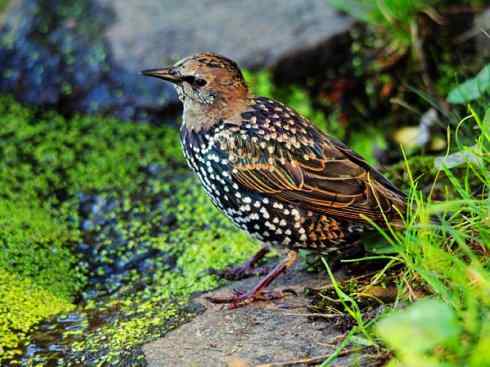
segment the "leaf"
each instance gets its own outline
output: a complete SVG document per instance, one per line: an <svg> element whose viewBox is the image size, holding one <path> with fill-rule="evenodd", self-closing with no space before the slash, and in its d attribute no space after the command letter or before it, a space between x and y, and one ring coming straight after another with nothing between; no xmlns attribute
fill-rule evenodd
<svg viewBox="0 0 490 367"><path fill-rule="evenodd" d="M454 312L451 307L441 301L432 299L424 299L412 305L401 311L395 312L380 321L376 326L376 330L379 336L391 347L396 351L402 354L415 353L422 353L431 350L437 346L456 339L460 333L460 329Z"/></svg>
<svg viewBox="0 0 490 367"><path fill-rule="evenodd" d="M479 98L486 92L490 90L490 64L488 64L473 78L467 80L449 92L447 99L449 103L458 104L463 104L474 100Z"/></svg>

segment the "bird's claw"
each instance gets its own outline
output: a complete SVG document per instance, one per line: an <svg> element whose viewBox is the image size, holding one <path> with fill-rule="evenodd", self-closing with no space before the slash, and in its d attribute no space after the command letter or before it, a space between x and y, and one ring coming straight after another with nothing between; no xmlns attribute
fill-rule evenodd
<svg viewBox="0 0 490 367"><path fill-rule="evenodd" d="M291 289L277 290L264 290L254 293L250 292L246 292L237 288L233 288L231 296L207 296L206 299L212 303L219 304L227 304L229 309L235 309L257 301L270 301L283 298L289 293L294 295L298 295L295 291Z"/></svg>

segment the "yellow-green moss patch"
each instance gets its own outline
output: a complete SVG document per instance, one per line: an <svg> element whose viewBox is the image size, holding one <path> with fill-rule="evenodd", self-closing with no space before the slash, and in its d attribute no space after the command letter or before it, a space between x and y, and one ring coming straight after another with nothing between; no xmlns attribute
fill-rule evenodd
<svg viewBox="0 0 490 367"><path fill-rule="evenodd" d="M67 301L54 295L50 292L36 285L29 279L22 279L0 268L0 363L8 359L13 357L21 351L15 350L19 343L26 339L26 334L32 326L44 318L63 312L69 312L74 306Z"/></svg>
<svg viewBox="0 0 490 367"><path fill-rule="evenodd" d="M145 179L144 170L152 163L171 166L182 162L176 129L168 127L157 127L146 124L131 124L108 118L90 117L76 117L67 119L55 113L45 113L24 107L9 97L0 96L0 119L2 127L0 131L0 177L0 270L5 274L15 274L16 281L2 282L2 292L15 296L5 297L2 312L3 320L16 319L15 323L3 321L0 342L0 349L13 350L19 342L26 341L26 334L33 325L61 311L67 310L75 295L85 284L85 271L73 249L82 239L79 224L79 195L83 193L109 191L131 193L137 191ZM14 312L25 307L27 298L32 305L38 305L48 300L52 307L36 307L34 317L27 307L25 313Z"/></svg>
<svg viewBox="0 0 490 367"><path fill-rule="evenodd" d="M42 113L22 106L7 97L0 97L0 117L2 124L0 135L0 243L0 269L7 274L16 274L17 282L24 282L37 290L28 296L34 305L49 293L53 308L39 308L36 317L17 313L18 323L24 325L22 330L4 322L2 332L6 335L0 342L2 348L14 351L21 343L41 343L61 336L69 351L62 355L54 353L36 354L29 361L40 364L55 360L65 363L112 364L125 360L135 364L143 363L136 350L143 343L161 335L188 316L183 307L192 293L216 287L220 281L207 270L220 269L243 260L252 254L259 246L233 225L212 205L198 182L184 166L176 128L122 122L114 119L91 117L75 117L67 119L55 113ZM84 303L71 312L67 324L54 319L33 334L28 334L33 326L57 313L71 309L73 298L81 290ZM7 318L13 317L13 311L24 305L19 297L9 297L4 312ZM130 264L139 258L147 258L142 266ZM3 292L12 292L11 285L6 285Z"/></svg>

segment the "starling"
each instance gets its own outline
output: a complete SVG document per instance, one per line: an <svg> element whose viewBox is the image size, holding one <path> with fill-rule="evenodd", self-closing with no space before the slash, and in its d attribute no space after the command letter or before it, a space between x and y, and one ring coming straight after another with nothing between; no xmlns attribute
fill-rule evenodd
<svg viewBox="0 0 490 367"><path fill-rule="evenodd" d="M291 108L269 98L252 96L237 64L228 58L212 53L201 53L183 59L170 67L142 71L144 75L159 78L173 83L183 106L183 121L181 129L181 139L186 159L215 205L237 225L264 244L264 248L241 269L243 274L265 254L269 245L281 247L289 250L288 255L249 292L236 291L231 297L215 298L215 302L230 303L230 307L236 307L261 299L271 299L283 296L280 292L267 291L266 287L279 275L294 264L299 248L323 254L335 251L340 253L357 239L363 230L370 228L369 220L383 227L388 223L401 227L405 203L405 195L361 157L339 141L320 131L309 121Z"/></svg>

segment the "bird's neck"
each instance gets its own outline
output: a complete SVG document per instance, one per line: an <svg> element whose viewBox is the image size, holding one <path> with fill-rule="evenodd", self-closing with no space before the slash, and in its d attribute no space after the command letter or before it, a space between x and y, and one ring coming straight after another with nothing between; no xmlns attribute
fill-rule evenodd
<svg viewBox="0 0 490 367"><path fill-rule="evenodd" d="M208 130L221 121L225 121L228 123L234 123L239 124L241 121L241 113L245 112L248 108L250 99L248 92L238 95L222 95L216 98L214 102L210 104L204 104L190 99L184 100L183 121L185 128L196 132L200 132Z"/></svg>

